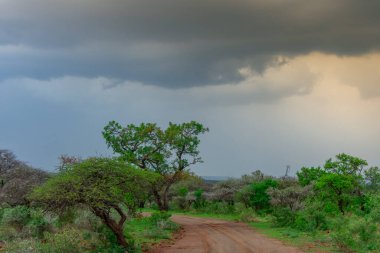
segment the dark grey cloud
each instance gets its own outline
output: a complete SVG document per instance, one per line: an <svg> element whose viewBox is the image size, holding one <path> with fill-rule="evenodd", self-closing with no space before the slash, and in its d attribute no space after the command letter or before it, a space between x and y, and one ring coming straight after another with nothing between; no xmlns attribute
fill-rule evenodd
<svg viewBox="0 0 380 253"><path fill-rule="evenodd" d="M277 1L257 0L152 0L69 0L65 1L53 0L1 0L0 5L0 79L6 79L20 76L44 79L68 75L90 77L103 76L171 87L185 87L209 84L236 82L244 78L237 72L239 68L250 67L260 72L273 62L273 58L279 54L291 57L313 51L319 51L343 55L361 54L380 50L380 2L376 0L360 1L354 0L318 1L288 0Z"/></svg>

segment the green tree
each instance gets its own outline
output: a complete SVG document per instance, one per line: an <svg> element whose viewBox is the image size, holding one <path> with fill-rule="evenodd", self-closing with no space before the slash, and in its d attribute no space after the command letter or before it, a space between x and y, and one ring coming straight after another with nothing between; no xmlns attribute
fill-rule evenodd
<svg viewBox="0 0 380 253"><path fill-rule="evenodd" d="M137 207L139 199L143 198L146 191L146 185L157 179L157 175L154 173L135 169L118 160L105 158L90 158L79 163L73 164L71 168L60 173L56 176L50 179L42 186L38 188L30 195L30 199L47 211L60 212L79 206L85 206L91 210L107 226L112 230L121 246L127 247L128 245L123 233L124 224L128 216L134 212ZM118 213L119 218L117 221L113 213Z"/></svg>
<svg viewBox="0 0 380 253"><path fill-rule="evenodd" d="M270 197L267 191L270 187L275 188L278 186L278 182L272 179L266 179L264 180L253 184L249 186L250 188L249 195L250 193L250 204L256 211L268 209L270 206Z"/></svg>
<svg viewBox="0 0 380 253"><path fill-rule="evenodd" d="M357 177L353 175L343 175L332 173L327 173L320 178L315 185L317 190L319 190L319 196L326 202L331 201L331 203L335 203L339 211L344 214L347 208L353 201L353 193L355 189L359 186L359 183Z"/></svg>
<svg viewBox="0 0 380 253"><path fill-rule="evenodd" d="M364 183L363 175L362 174L364 169L368 164L366 160L350 155L343 153L336 155L335 160L329 159L326 162L324 166L325 173L337 175L329 177L334 177L338 181L334 183L336 186L340 185L340 187L330 188L336 193L336 196L342 196L338 197L339 209L343 214L345 210L342 210L342 206L351 204L346 202L351 202L358 201L360 206L360 210L364 210L364 204L365 204L363 191L362 191ZM344 200L345 194L351 194L351 198ZM325 184L333 187L333 183ZM324 180L329 179L328 175ZM347 182L351 181L351 185ZM341 191L338 189L341 188Z"/></svg>
<svg viewBox="0 0 380 253"><path fill-rule="evenodd" d="M364 172L365 176L365 179L367 184L367 188L370 190L376 191L380 189L380 169L377 167L371 167L366 171Z"/></svg>
<svg viewBox="0 0 380 253"><path fill-rule="evenodd" d="M168 195L170 188L174 183L179 181L183 172L187 170L192 165L202 162L198 148L200 142L199 135L209 131L203 125L197 122L193 121L187 123L179 124L168 123L170 124L164 131L155 124L151 123L136 125L130 124L125 127L114 121L112 121L104 128L103 135L108 146L112 148L115 153L119 154L121 159L144 170L150 170L158 173L162 176L162 180L151 185L151 191L160 210L168 210Z"/></svg>
<svg viewBox="0 0 380 253"><path fill-rule="evenodd" d="M343 175L354 175L359 176L362 172L363 168L368 165L367 161L360 158L343 153L336 155L336 159L332 160L331 158L327 160L324 166L325 171L329 173L331 173Z"/></svg>
<svg viewBox="0 0 380 253"><path fill-rule="evenodd" d="M317 181L320 177L326 173L324 170L319 167L312 167L308 168L306 167L302 167L301 170L296 173L299 183L301 186L305 186L310 184L313 182Z"/></svg>

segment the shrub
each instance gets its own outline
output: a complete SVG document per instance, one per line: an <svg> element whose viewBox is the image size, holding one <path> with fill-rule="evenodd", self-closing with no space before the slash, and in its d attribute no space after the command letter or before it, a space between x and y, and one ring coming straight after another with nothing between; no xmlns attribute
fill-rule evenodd
<svg viewBox="0 0 380 253"><path fill-rule="evenodd" d="M270 197L267 192L267 191L270 187L275 188L276 188L278 184L275 180L271 179L267 179L257 183L253 183L251 186L250 205L251 207L255 208L256 211L267 211L270 207Z"/></svg>
<svg viewBox="0 0 380 253"><path fill-rule="evenodd" d="M317 210L305 210L297 213L295 219L294 223L294 227L302 231L312 232L319 229L324 230L328 229L328 224L326 214L325 212Z"/></svg>
<svg viewBox="0 0 380 253"><path fill-rule="evenodd" d="M277 226L290 226L294 224L296 216L295 213L288 208L278 208L274 210L272 214L273 215L273 219L272 222Z"/></svg>
<svg viewBox="0 0 380 253"><path fill-rule="evenodd" d="M64 210L59 213L58 214L57 221L56 219L55 225L59 228L61 228L65 226L66 225L74 223L74 222L76 218L77 213L75 208L69 208L71 209Z"/></svg>
<svg viewBox="0 0 380 253"><path fill-rule="evenodd" d="M204 207L206 202L205 203L205 198L203 196L203 190L201 189L197 189L194 193L195 199L194 204L194 208L197 209Z"/></svg>
<svg viewBox="0 0 380 253"><path fill-rule="evenodd" d="M231 214L235 213L235 206L225 202L207 202L207 203L200 211L207 213L222 214Z"/></svg>
<svg viewBox="0 0 380 253"><path fill-rule="evenodd" d="M239 221L244 222L253 222L257 221L257 217L256 214L252 208L246 208L241 211L239 215Z"/></svg>
<svg viewBox="0 0 380 253"><path fill-rule="evenodd" d="M78 253L85 252L87 247L88 250L90 245L86 245L82 234L79 230L71 228L67 228L55 234L51 233L45 233L45 237L46 243L39 243L36 248L37 248L37 252L46 253Z"/></svg>
<svg viewBox="0 0 380 253"><path fill-rule="evenodd" d="M45 218L42 212L38 210L32 210L31 213L31 219L27 226L29 228L30 232L33 237L42 238L45 232L50 230L50 225L48 221Z"/></svg>
<svg viewBox="0 0 380 253"><path fill-rule="evenodd" d="M379 252L380 248L380 236L377 230L377 225L364 218L356 216L346 217L341 216L332 221L335 231L332 232L331 236L336 245L343 250L347 251L366 252Z"/></svg>
<svg viewBox="0 0 380 253"><path fill-rule="evenodd" d="M14 228L17 230L21 231L27 224L31 219L31 215L30 210L28 207L24 206L16 206L18 207L10 208L5 208L3 212L1 223L1 225L5 226L9 226Z"/></svg>

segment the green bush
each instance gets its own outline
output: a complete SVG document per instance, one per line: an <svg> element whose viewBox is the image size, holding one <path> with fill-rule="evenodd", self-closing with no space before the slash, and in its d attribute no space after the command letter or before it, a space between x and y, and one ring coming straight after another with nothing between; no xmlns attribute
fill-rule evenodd
<svg viewBox="0 0 380 253"><path fill-rule="evenodd" d="M362 217L354 216L349 217L345 216L340 216L331 221L334 228L334 230L331 234L332 239L338 247L345 251L366 252L379 252L380 248L380 236L377 230L377 225L369 220Z"/></svg>
<svg viewBox="0 0 380 253"><path fill-rule="evenodd" d="M71 209L66 210L63 212L59 213L56 221L55 222L55 226L59 228L61 228L65 226L66 225L74 223L77 214L77 210L73 208L69 208Z"/></svg>
<svg viewBox="0 0 380 253"><path fill-rule="evenodd" d="M296 217L296 214L288 208L275 208L272 214L273 216L273 220L271 221L275 224L274 225L282 227L283 226L290 226L294 225Z"/></svg>
<svg viewBox="0 0 380 253"><path fill-rule="evenodd" d="M377 194L373 194L369 196L368 196L367 200L365 204L365 208L368 214L367 215L373 222L380 223L380 195L379 193Z"/></svg>
<svg viewBox="0 0 380 253"><path fill-rule="evenodd" d="M244 222L253 222L257 221L257 216L255 212L252 208L246 208L242 210L241 211L239 215L239 221Z"/></svg>
<svg viewBox="0 0 380 253"><path fill-rule="evenodd" d="M294 223L294 227L302 231L313 232L316 230L327 230L328 228L328 220L325 212L315 209L307 209L296 213L296 215Z"/></svg>
<svg viewBox="0 0 380 253"><path fill-rule="evenodd" d="M199 209L205 206L206 202L204 197L203 196L203 190L201 189L197 189L194 193L195 200L193 205L195 209Z"/></svg>
<svg viewBox="0 0 380 253"><path fill-rule="evenodd" d="M99 240L95 250L92 252L101 253L124 253L126 250L118 244L115 234L106 226L102 225L98 227L97 232L99 236L98 240ZM129 252L136 252L136 246L134 242L130 236L126 233L124 233L128 242L129 242L130 246L127 250Z"/></svg>
<svg viewBox="0 0 380 253"><path fill-rule="evenodd" d="M33 237L42 238L45 232L50 230L50 226L49 222L45 219L44 214L39 210L32 210L31 213L31 218L27 226L30 231L30 232Z"/></svg>
<svg viewBox="0 0 380 253"><path fill-rule="evenodd" d="M99 227L103 226L103 224L100 219L91 212L91 211L83 209L79 209L76 213L76 217L73 224L77 227L81 229L83 229L91 231L97 231Z"/></svg>
<svg viewBox="0 0 380 253"><path fill-rule="evenodd" d="M69 229L64 229L59 232L55 234L51 233L45 233L45 243L39 243L37 246L37 252L46 253L78 253L85 252L88 245L85 245L81 231L76 229L68 228Z"/></svg>
<svg viewBox="0 0 380 253"><path fill-rule="evenodd" d="M159 222L163 221L167 221L171 216L171 214L167 212L155 212L157 213L153 213L149 218L149 220L155 224L157 224Z"/></svg>
<svg viewBox="0 0 380 253"><path fill-rule="evenodd" d="M39 242L33 239L23 240L19 239L17 240L11 241L6 243L5 252L14 253L38 253L37 244L38 246Z"/></svg>
<svg viewBox="0 0 380 253"><path fill-rule="evenodd" d="M28 223L31 219L31 212L29 208L25 206L16 206L18 207L10 208L4 208L1 223L2 226L9 226L14 228L17 230L21 231Z"/></svg>

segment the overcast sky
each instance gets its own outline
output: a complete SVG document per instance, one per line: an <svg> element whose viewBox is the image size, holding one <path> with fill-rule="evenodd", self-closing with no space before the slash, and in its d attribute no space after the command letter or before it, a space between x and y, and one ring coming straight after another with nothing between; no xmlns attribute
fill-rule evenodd
<svg viewBox="0 0 380 253"><path fill-rule="evenodd" d="M380 165L380 1L337 0L333 1L273 0L106 0L0 0L0 149L10 149L21 159L36 167L48 170L55 170L60 153L85 157L95 155L112 155L101 135L102 128L112 119L124 124L146 122L156 122L165 128L169 121L178 123L197 120L210 128L210 132L201 137L201 153L205 162L192 169L200 175L238 176L259 169L268 174L282 175L289 164L293 173L302 166L316 166L339 153L344 152L366 159L372 165Z"/></svg>

